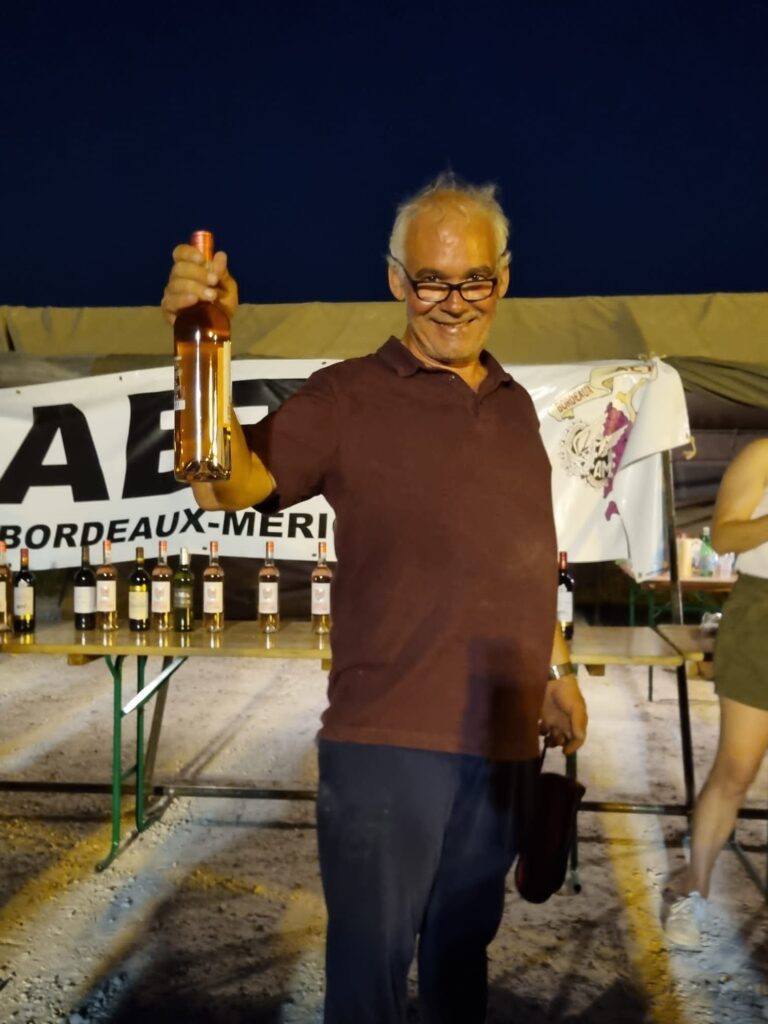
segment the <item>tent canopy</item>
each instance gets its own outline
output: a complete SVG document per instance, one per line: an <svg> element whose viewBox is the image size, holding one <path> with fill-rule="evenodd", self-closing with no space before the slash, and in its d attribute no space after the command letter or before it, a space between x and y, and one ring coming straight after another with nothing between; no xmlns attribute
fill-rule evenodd
<svg viewBox="0 0 768 1024"><path fill-rule="evenodd" d="M604 359L632 359L653 354L671 361L688 387L768 409L768 293L718 294L501 300L489 347L500 361L511 364L567 363ZM171 355L170 330L156 307L62 309L0 306L0 330L6 352L0 360L0 385L21 384L165 363ZM267 358L345 358L373 351L390 335L402 333L403 309L394 302L242 305L233 326L233 355Z"/></svg>

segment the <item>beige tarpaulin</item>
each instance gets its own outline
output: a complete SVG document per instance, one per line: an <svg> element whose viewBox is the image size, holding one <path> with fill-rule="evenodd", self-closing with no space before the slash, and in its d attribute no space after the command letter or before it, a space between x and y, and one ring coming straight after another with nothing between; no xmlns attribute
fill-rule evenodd
<svg viewBox="0 0 768 1024"><path fill-rule="evenodd" d="M741 363L768 362L768 293L702 295L503 299L489 346L499 360L510 363L570 362L608 358L634 358L641 354L698 357ZM242 305L233 325L233 353L268 358L344 358L373 351L391 334L400 334L403 323L403 308L394 302ZM50 358L114 355L161 357L171 352L170 330L155 307L59 309L0 306L0 333L6 349L30 356Z"/></svg>

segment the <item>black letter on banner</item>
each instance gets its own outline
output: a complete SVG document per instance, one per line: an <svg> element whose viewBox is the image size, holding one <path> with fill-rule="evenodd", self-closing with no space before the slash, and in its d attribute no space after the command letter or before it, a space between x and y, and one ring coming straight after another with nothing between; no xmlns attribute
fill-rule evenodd
<svg viewBox="0 0 768 1024"><path fill-rule="evenodd" d="M246 535L252 537L254 532L255 514L252 510L243 513L242 517L238 520L238 512L227 511L224 515L222 532L225 536L231 532L239 536L245 531Z"/></svg>
<svg viewBox="0 0 768 1024"><path fill-rule="evenodd" d="M294 538L299 532L303 537L311 539L312 535L311 529L312 519L312 515L307 513L299 513L293 512L288 514L288 538Z"/></svg>
<svg viewBox="0 0 768 1024"><path fill-rule="evenodd" d="M98 543L104 535L104 528L102 522L85 522L83 525L81 539L81 546L90 545Z"/></svg>
<svg viewBox="0 0 768 1024"><path fill-rule="evenodd" d="M179 517L179 512L177 511L172 514L170 526L166 527L166 514L161 514L158 520L156 530L157 536L161 538L170 536L177 529Z"/></svg>
<svg viewBox="0 0 768 1024"><path fill-rule="evenodd" d="M197 532L203 534L205 531L199 521L206 510L199 508L195 510L185 509L182 510L186 516L186 520L179 532L182 533L186 532L190 527L194 527Z"/></svg>
<svg viewBox="0 0 768 1024"><path fill-rule="evenodd" d="M57 524L54 542L54 547L58 548L65 544L69 547L77 547L75 537L77 529L77 524L66 523Z"/></svg>
<svg viewBox="0 0 768 1024"><path fill-rule="evenodd" d="M282 537L282 513L277 513L272 515L262 515L260 526L260 536L265 537Z"/></svg>
<svg viewBox="0 0 768 1024"><path fill-rule="evenodd" d="M172 429L160 429L160 413L173 410L173 391L129 395L130 411L129 431L126 449L126 470L122 498L143 497L172 493L188 485L175 480L172 470L159 472L160 455L166 451L172 452Z"/></svg>
<svg viewBox="0 0 768 1024"><path fill-rule="evenodd" d="M50 540L51 534L51 528L45 524L37 524L30 527L27 531L25 537L25 546L33 550L41 548L47 545ZM41 536L39 541L34 540L35 531L39 531Z"/></svg>
<svg viewBox="0 0 768 1024"><path fill-rule="evenodd" d="M75 405L66 404L33 408L33 423L27 435L0 480L0 503L23 503L29 489L34 486L71 486L73 498L76 502L108 500L108 492L86 417ZM43 465L44 460L56 435L60 430L67 463L62 465Z"/></svg>
<svg viewBox="0 0 768 1024"><path fill-rule="evenodd" d="M108 525L107 535L107 539L113 542L121 542L126 539L125 535L129 524L129 519L125 518L126 519L111 520Z"/></svg>
<svg viewBox="0 0 768 1024"><path fill-rule="evenodd" d="M233 381L232 390L232 398L233 404L236 408L246 406L266 406L271 413L280 406L284 400L290 396L307 382L303 379L289 379L285 380L263 379Z"/></svg>
<svg viewBox="0 0 768 1024"><path fill-rule="evenodd" d="M132 541L138 538L142 538L151 539L152 535L149 517L143 515L139 520L127 540Z"/></svg>
<svg viewBox="0 0 768 1024"><path fill-rule="evenodd" d="M0 528L0 537L7 545L10 550L20 545L21 528L17 525L2 525Z"/></svg>

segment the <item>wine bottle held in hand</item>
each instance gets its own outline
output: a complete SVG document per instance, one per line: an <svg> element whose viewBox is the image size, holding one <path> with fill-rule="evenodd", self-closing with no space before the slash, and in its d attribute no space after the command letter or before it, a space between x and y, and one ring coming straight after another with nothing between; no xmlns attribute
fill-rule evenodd
<svg viewBox="0 0 768 1024"><path fill-rule="evenodd" d="M161 540L159 544L158 560L151 573L151 611L153 628L160 632L166 632L171 628L172 592L172 582L173 572L167 562L167 541Z"/></svg>
<svg viewBox="0 0 768 1024"><path fill-rule="evenodd" d="M112 544L110 540L103 540L103 560L96 570L96 627L106 631L113 631L118 629L117 604L117 572L112 562Z"/></svg>
<svg viewBox="0 0 768 1024"><path fill-rule="evenodd" d="M35 577L29 567L29 550L23 547L20 551L20 569L14 576L13 606L14 624L14 633L33 633L35 629Z"/></svg>
<svg viewBox="0 0 768 1024"><path fill-rule="evenodd" d="M565 639L570 640L573 635L574 583L573 578L568 571L567 552L561 551L559 555L557 602L557 616L559 625Z"/></svg>
<svg viewBox="0 0 768 1024"><path fill-rule="evenodd" d="M133 632L144 632L148 630L150 622L150 577L144 565L144 549L139 545L136 549L136 563L129 577L128 610L129 630Z"/></svg>
<svg viewBox="0 0 768 1024"><path fill-rule="evenodd" d="M262 633L275 633L279 628L279 570L274 562L274 545L273 541L267 541L264 561L258 576L258 605L259 627Z"/></svg>
<svg viewBox="0 0 768 1024"><path fill-rule="evenodd" d="M203 570L203 628L209 632L218 632L223 629L224 619L224 572L219 563L218 554L218 542L212 540L210 544L209 565Z"/></svg>
<svg viewBox="0 0 768 1024"><path fill-rule="evenodd" d="M75 574L73 583L74 625L77 630L90 630L96 627L96 575L90 564L90 550L88 545L83 545L81 553L81 564Z"/></svg>
<svg viewBox="0 0 768 1024"><path fill-rule="evenodd" d="M178 567L173 576L173 613L175 630L182 633L191 631L193 627L193 604L194 576L190 567L190 558L188 549L182 546Z"/></svg>
<svg viewBox="0 0 768 1024"><path fill-rule="evenodd" d="M0 541L0 632L9 631L13 628L13 602L14 598L13 581L13 574L7 562L7 547L5 541Z"/></svg>
<svg viewBox="0 0 768 1024"><path fill-rule="evenodd" d="M176 479L184 482L224 480L229 478L231 469L230 439L231 433L230 325L228 315L215 303L201 301L177 314L174 326L174 362L175 376L174 399L174 472ZM189 242L203 254L207 264L213 259L214 245L212 233L205 231L195 231Z"/></svg>
<svg viewBox="0 0 768 1024"><path fill-rule="evenodd" d="M331 628L331 593L332 571L326 562L326 542L320 541L318 547L318 560L312 571L311 578L311 620L313 632L318 635L324 635L329 633Z"/></svg>

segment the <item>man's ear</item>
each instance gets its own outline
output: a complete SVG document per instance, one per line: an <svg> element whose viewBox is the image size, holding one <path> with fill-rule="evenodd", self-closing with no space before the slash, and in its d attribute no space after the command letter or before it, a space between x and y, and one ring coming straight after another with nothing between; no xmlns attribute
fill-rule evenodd
<svg viewBox="0 0 768 1024"><path fill-rule="evenodd" d="M399 269L391 263L388 267L388 281L390 290L394 297L399 301L404 301L405 297L405 291Z"/></svg>
<svg viewBox="0 0 768 1024"><path fill-rule="evenodd" d="M510 276L510 268L508 262L501 270L498 277L497 294L499 298L503 298L506 294L509 286Z"/></svg>

